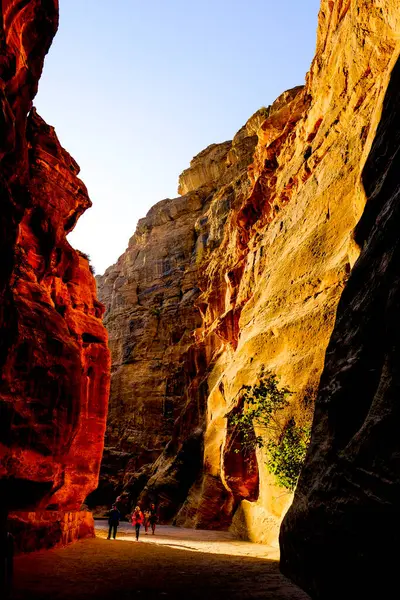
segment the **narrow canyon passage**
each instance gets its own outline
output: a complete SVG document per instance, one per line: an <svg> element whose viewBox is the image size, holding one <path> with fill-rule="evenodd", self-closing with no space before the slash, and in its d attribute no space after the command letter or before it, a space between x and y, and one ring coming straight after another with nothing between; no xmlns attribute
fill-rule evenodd
<svg viewBox="0 0 400 600"><path fill-rule="evenodd" d="M140 543L135 542L132 527L126 523L121 526L116 540L106 540L106 522L96 522L96 539L83 540L67 547L18 556L16 560L14 600L54 600L155 598L168 597L175 599L189 598L210 600L224 598L278 600L307 600L309 597L280 574L277 559L277 550L269 547L235 540L229 533L181 529L159 526L156 536L142 536Z"/></svg>

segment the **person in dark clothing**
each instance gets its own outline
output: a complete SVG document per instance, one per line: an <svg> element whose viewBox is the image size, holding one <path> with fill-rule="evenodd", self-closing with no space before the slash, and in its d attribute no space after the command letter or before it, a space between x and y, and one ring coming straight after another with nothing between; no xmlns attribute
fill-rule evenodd
<svg viewBox="0 0 400 600"><path fill-rule="evenodd" d="M113 537L115 540L116 536L117 530L121 516L120 512L119 511L114 504L112 508L109 512L108 525L109 523L109 531L107 539L111 539L111 535L113 532Z"/></svg>
<svg viewBox="0 0 400 600"><path fill-rule="evenodd" d="M152 533L154 536L156 527L157 521L157 510L154 503L150 505L149 516L149 521L152 529Z"/></svg>

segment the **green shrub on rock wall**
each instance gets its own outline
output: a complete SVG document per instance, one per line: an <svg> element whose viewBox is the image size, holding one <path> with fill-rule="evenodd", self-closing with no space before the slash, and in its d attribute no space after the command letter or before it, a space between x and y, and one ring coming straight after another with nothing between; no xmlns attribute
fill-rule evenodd
<svg viewBox="0 0 400 600"><path fill-rule="evenodd" d="M297 425L293 416L286 425L283 432L278 441L270 440L267 444L267 466L270 472L275 475L278 484L291 491L295 489L300 472L305 459L306 453L310 438L311 427L301 427Z"/></svg>
<svg viewBox="0 0 400 600"><path fill-rule="evenodd" d="M305 456L310 437L310 428L298 425L293 417L285 421L281 411L289 407L288 397L294 393L285 387L278 388L279 379L275 374L265 371L263 366L258 376L258 382L253 386L243 386L240 391L241 397L241 409L228 415L229 424L235 428L236 435L240 436L240 448L234 451L246 453L257 448L265 448L267 452L267 458L266 462L268 470L275 475L276 480L279 485L291 491L295 488Z"/></svg>

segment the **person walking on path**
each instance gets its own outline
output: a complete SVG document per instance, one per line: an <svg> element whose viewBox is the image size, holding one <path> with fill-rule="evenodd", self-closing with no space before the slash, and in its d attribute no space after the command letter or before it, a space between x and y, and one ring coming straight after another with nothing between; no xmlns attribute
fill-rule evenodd
<svg viewBox="0 0 400 600"><path fill-rule="evenodd" d="M150 512L148 509L144 511L144 524L145 532L146 536L148 534L148 530L150 523Z"/></svg>
<svg viewBox="0 0 400 600"><path fill-rule="evenodd" d="M136 541L139 541L139 537L140 527L144 521L144 517L142 512L139 506L136 506L136 507L132 515L132 524L135 528L136 532Z"/></svg>
<svg viewBox="0 0 400 600"><path fill-rule="evenodd" d="M113 539L116 539L116 536L117 530L121 516L121 515L115 504L114 504L109 512L108 525L109 523L109 531L107 539L111 539L111 535L113 532Z"/></svg>
<svg viewBox="0 0 400 600"><path fill-rule="evenodd" d="M154 503L150 505L149 516L149 521L151 525L153 535L155 534L155 530L157 522L157 511Z"/></svg>

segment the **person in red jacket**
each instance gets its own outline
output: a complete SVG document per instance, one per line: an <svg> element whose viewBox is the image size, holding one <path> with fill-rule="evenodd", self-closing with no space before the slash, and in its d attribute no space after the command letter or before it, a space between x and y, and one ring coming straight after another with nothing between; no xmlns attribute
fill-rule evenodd
<svg viewBox="0 0 400 600"><path fill-rule="evenodd" d="M139 536L140 528L143 522L144 518L143 514L139 506L136 506L136 507L132 515L132 524L135 528L136 532L136 541L139 541Z"/></svg>

